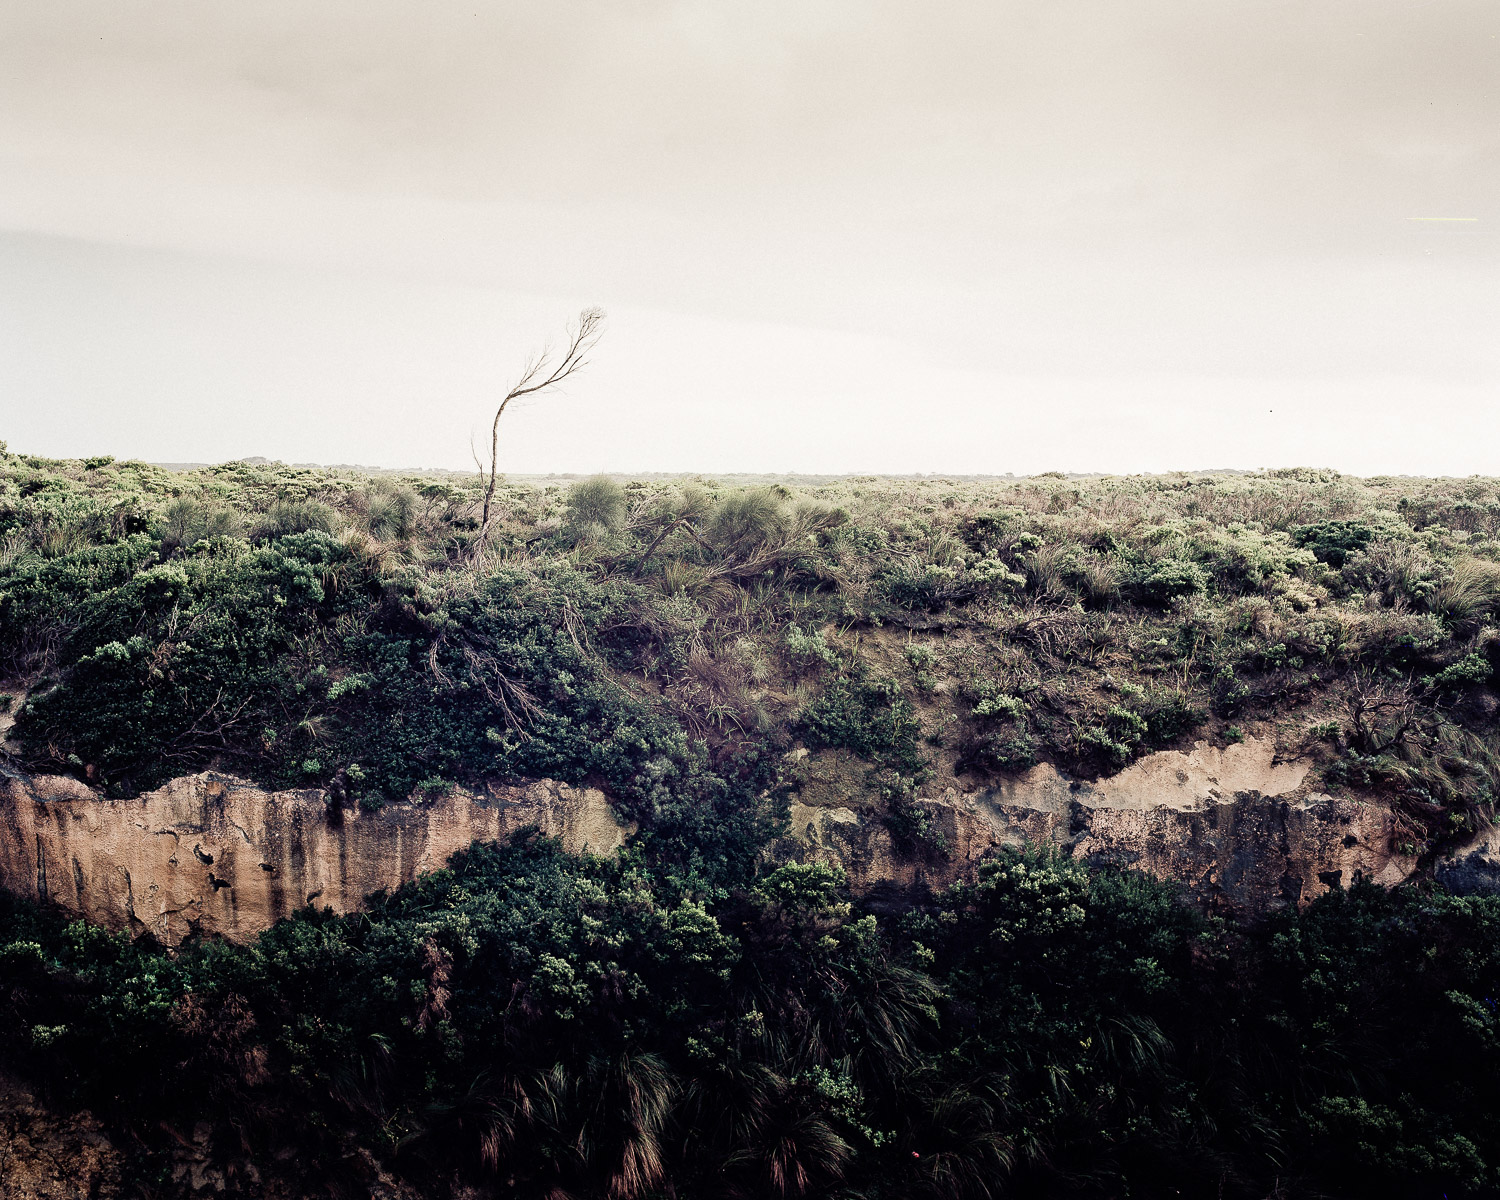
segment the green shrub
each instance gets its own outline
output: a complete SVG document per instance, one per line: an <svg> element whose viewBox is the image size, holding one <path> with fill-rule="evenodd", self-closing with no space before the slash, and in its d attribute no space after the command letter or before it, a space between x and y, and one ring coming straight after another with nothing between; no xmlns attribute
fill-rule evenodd
<svg viewBox="0 0 1500 1200"><path fill-rule="evenodd" d="M1039 747L1035 737L1025 728L1007 727L999 729L982 728L968 732L960 738L954 769L959 772L973 772L985 776L1023 771L1039 762Z"/></svg>
<svg viewBox="0 0 1500 1200"><path fill-rule="evenodd" d="M971 716L983 719L994 718L1016 720L1024 718L1027 712L1027 705L1023 700L1002 690L991 680L969 681L963 690L965 696L973 700Z"/></svg>
<svg viewBox="0 0 1500 1200"><path fill-rule="evenodd" d="M1138 703L1138 710L1146 726L1144 740L1148 745L1159 747L1169 744L1201 724L1207 715L1180 690L1164 691L1154 690Z"/></svg>
<svg viewBox="0 0 1500 1200"><path fill-rule="evenodd" d="M1440 688L1451 688L1487 682L1493 674L1493 668L1487 659L1476 653L1470 653L1460 660L1448 666L1431 678L1431 685Z"/></svg>
<svg viewBox="0 0 1500 1200"><path fill-rule="evenodd" d="M366 524L371 535L382 540L404 541L414 536L417 522L417 497L409 488L396 486L372 489L366 501Z"/></svg>
<svg viewBox="0 0 1500 1200"><path fill-rule="evenodd" d="M231 508L212 505L182 496L168 504L163 513L165 528L163 543L167 552L207 539L237 536L242 530L242 522L239 514Z"/></svg>
<svg viewBox="0 0 1500 1200"><path fill-rule="evenodd" d="M87 547L53 559L24 558L0 575L0 674L17 677L46 666L55 646L75 628L85 603L120 586L158 559L157 541L143 534L135 534L118 543Z"/></svg>
<svg viewBox="0 0 1500 1200"><path fill-rule="evenodd" d="M18 717L15 733L30 753L47 747L76 757L96 771L101 782L126 793L198 769L213 756L231 752L285 702L293 700L297 687L282 661L296 639L314 629L325 596L321 573L344 558L342 547L320 534L301 534L258 551L230 542L221 553L195 555L141 570L128 580L81 603L76 624L63 645L58 684L32 694Z"/></svg>
<svg viewBox="0 0 1500 1200"><path fill-rule="evenodd" d="M1318 561L1312 550L1295 545L1289 536L1283 532L1263 533L1237 524L1227 528L1194 535L1206 559L1206 566L1220 591L1224 593L1265 591L1272 583L1313 569Z"/></svg>
<svg viewBox="0 0 1500 1200"><path fill-rule="evenodd" d="M1108 708L1101 722L1081 725L1076 732L1077 744L1086 751L1102 754L1113 766L1121 766L1128 762L1146 739L1149 729L1146 719L1131 709L1120 705L1113 705Z"/></svg>
<svg viewBox="0 0 1500 1200"><path fill-rule="evenodd" d="M795 624L787 630L786 641L787 654L795 666L802 668L816 666L836 668L840 661L837 652L827 644L822 630L818 629L805 633Z"/></svg>
<svg viewBox="0 0 1500 1200"><path fill-rule="evenodd" d="M593 527L610 532L618 530L624 522L626 499L624 490L618 483L606 476L598 476L575 483L567 494L567 525L576 531Z"/></svg>
<svg viewBox="0 0 1500 1200"><path fill-rule="evenodd" d="M781 495L773 488L760 488L734 493L720 500L709 515L707 531L708 540L728 554L738 557L745 557L779 537L783 531L786 518Z"/></svg>
<svg viewBox="0 0 1500 1200"><path fill-rule="evenodd" d="M1356 521L1334 520L1299 526L1292 531L1292 538L1296 545L1310 549L1318 560L1337 570L1344 566L1351 554L1365 549L1375 535L1369 526Z"/></svg>
<svg viewBox="0 0 1500 1200"><path fill-rule="evenodd" d="M1363 551L1350 555L1345 562L1342 574L1347 583L1360 590L1377 594L1387 606L1408 605L1424 608L1442 585L1443 568L1427 547L1401 539L1384 538L1373 542Z"/></svg>
<svg viewBox="0 0 1500 1200"><path fill-rule="evenodd" d="M1176 599L1203 594L1207 587L1207 577L1198 563L1167 558L1150 565L1140 573L1136 590L1143 601L1152 605L1166 606Z"/></svg>
<svg viewBox="0 0 1500 1200"><path fill-rule="evenodd" d="M866 678L843 677L835 681L826 691L804 709L798 721L799 733L810 748L846 748L872 761L909 773L921 771L927 763L917 744L921 729L913 710L894 681Z"/></svg>
<svg viewBox="0 0 1500 1200"><path fill-rule="evenodd" d="M311 532L332 533L338 516L333 509L319 502L302 500L282 500L275 503L263 513L254 518L252 524L252 538L259 542L269 541L286 535Z"/></svg>
<svg viewBox="0 0 1500 1200"><path fill-rule="evenodd" d="M898 562L882 572L878 582L886 598L899 608L907 610L934 610L942 607L958 594L957 584L959 575L958 569L930 563Z"/></svg>

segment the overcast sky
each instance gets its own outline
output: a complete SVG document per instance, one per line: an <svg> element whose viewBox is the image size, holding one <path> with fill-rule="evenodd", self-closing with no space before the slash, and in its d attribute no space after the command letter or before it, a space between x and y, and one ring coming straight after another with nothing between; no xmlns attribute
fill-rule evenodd
<svg viewBox="0 0 1500 1200"><path fill-rule="evenodd" d="M470 438L533 347L589 303L611 312L592 366L563 393L506 416L502 470L981 472L1327 465L1361 473L1500 473L1500 12L1493 0L1143 0L942 2L546 0L517 4L8 0L0 8L0 438L25 451L207 461L257 454L297 461L464 466Z"/></svg>

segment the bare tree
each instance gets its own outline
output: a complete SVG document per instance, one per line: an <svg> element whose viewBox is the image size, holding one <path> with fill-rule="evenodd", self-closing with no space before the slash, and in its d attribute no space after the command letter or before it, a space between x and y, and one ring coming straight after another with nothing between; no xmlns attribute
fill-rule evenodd
<svg viewBox="0 0 1500 1200"><path fill-rule="evenodd" d="M488 472L474 456L485 486L478 542L482 541L488 528L493 498L497 486L498 432L499 421L511 401L537 394L558 386L587 365L587 356L603 333L605 314L601 308L592 307L582 311L575 324L569 327L564 351L558 356L548 345L528 362L520 378L501 401L493 418Z"/></svg>

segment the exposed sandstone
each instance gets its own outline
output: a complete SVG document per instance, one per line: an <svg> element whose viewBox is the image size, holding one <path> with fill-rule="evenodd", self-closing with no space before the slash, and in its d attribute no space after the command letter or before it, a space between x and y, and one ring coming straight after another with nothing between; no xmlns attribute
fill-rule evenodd
<svg viewBox="0 0 1500 1200"><path fill-rule="evenodd" d="M111 928L152 934L170 946L197 930L243 941L307 904L352 912L371 894L440 868L456 850L534 825L572 851L614 852L631 833L601 792L544 780L521 787L493 787L480 795L458 790L427 805L391 805L375 813L329 810L323 791L268 792L230 776L208 773L184 777L134 799L110 801L71 777L11 775L0 780L0 887L51 901ZM1308 762L1278 760L1271 742L1252 739L1234 746L1152 754L1114 776L1091 782L1071 780L1046 763L993 789L966 794L953 789L918 802L942 849L900 846L862 788L863 771L835 757L812 757L791 807L791 831L773 850L777 857L839 862L860 893L887 887L942 886L971 874L981 860L1005 846L1051 845L1078 859L1119 864L1183 882L1202 902L1251 913L1306 900L1360 875L1388 885L1410 877L1417 862L1393 848L1396 818L1384 805L1323 794L1307 787ZM1500 883L1499 838L1471 847L1458 878Z"/></svg>
<svg viewBox="0 0 1500 1200"><path fill-rule="evenodd" d="M1386 885L1403 881L1415 870L1416 860L1393 849L1394 816L1385 806L1312 792L1305 787L1309 763L1277 761L1271 742L1252 739L1221 749L1201 743L1190 752L1164 752L1148 756L1118 774L1092 783L1070 780L1046 763L996 788L967 794L950 789L938 797L916 801L942 849L917 852L898 846L881 816L836 803L827 786L806 788L792 807L791 833L780 853L844 864L858 890L884 885L941 887L971 873L978 862L1003 846L1054 845L1074 858L1126 866L1184 883L1201 901L1243 911L1259 911L1311 899L1336 884L1349 885L1358 874Z"/></svg>
<svg viewBox="0 0 1500 1200"><path fill-rule="evenodd" d="M132 799L108 800L71 777L13 775L0 783L0 887L53 902L110 928L150 934L173 946L195 930L243 941L307 904L353 912L369 896L443 867L454 852L478 841L494 841L532 824L573 852L613 853L630 832L599 791L544 780L521 787L493 787L481 796L457 790L426 805L394 804L375 812L329 809L320 790L268 792L231 776L205 773L176 779L161 788Z"/></svg>

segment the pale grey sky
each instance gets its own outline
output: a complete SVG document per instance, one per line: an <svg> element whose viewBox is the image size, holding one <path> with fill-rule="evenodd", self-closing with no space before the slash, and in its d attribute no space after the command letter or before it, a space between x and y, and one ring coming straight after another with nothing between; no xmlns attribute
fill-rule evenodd
<svg viewBox="0 0 1500 1200"><path fill-rule="evenodd" d="M1369 472L1500 473L1500 8L1490 2L1105 0L1010 3L457 3L11 0L0 8L0 436L20 450L201 460L259 453L299 460L462 466L487 405L536 343L585 303L608 307L612 322L588 374L512 422L501 465L511 470L1118 471L1316 463Z"/></svg>

